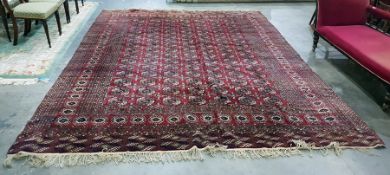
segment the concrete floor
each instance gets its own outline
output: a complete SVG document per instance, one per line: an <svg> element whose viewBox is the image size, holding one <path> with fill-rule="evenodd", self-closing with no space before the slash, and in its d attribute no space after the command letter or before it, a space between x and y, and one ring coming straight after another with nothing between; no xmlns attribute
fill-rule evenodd
<svg viewBox="0 0 390 175"><path fill-rule="evenodd" d="M239 4L235 3L223 4L176 4L168 3L163 0L100 0L102 9L136 9L140 8L145 9L206 10L252 10L261 11L282 34L301 56L320 77L332 87L336 93L344 99L381 137L385 141L386 145L390 145L390 116L382 111L375 101L381 102L380 94L383 90L376 79L357 66L351 63L342 55L322 41L316 53L311 53L312 37L308 22L314 9L314 3L261 3ZM116 165L111 163L102 165L84 167L60 168L32 168L19 162L10 169L0 168L0 175L14 175L34 174L38 175L83 174L135 174L139 175L144 174L172 174L210 174L214 175L219 174L229 175L244 174L297 174L302 175L306 174L359 175L367 174L384 175L390 174L390 149L377 149L369 152L362 152L350 150L344 151L342 155L338 156L331 154L325 156L319 153L305 153L305 155L282 158L248 160L244 159L230 160L219 158L208 158L203 161L169 163L165 164L122 164ZM94 20L90 20L85 27L81 28L82 32L69 49L66 50L63 59L63 63L56 65L56 71L51 73L49 82L25 86L0 86L0 146L1 160L2 162L8 149L31 116L66 64L71 58L86 32ZM98 11L93 18L97 17Z"/></svg>

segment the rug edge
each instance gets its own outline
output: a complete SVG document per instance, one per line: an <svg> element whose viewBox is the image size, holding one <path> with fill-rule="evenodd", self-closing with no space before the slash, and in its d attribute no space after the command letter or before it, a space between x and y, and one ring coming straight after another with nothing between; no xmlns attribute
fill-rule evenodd
<svg viewBox="0 0 390 175"><path fill-rule="evenodd" d="M204 156L211 156L209 157L221 156L228 159L255 159L264 158L287 157L298 155L302 155L302 151L320 151L324 154L331 152L335 153L338 157L344 149L354 149L364 151L371 149L384 147L384 144L379 144L372 146L359 147L357 146L340 146L338 142L331 142L328 146L318 147L300 140L296 140L294 142L296 146L292 147L259 148L238 148L228 149L227 146L217 144L207 146L203 148L198 148L195 146L187 150L159 151L120 152L108 152L84 153L43 153L21 152L14 154L8 154L2 165L7 168L11 168L14 161L17 160L21 160L27 163L32 167L40 168L49 167L69 167L90 165L114 162L115 164L124 163L167 163L183 161L187 161L204 160Z"/></svg>

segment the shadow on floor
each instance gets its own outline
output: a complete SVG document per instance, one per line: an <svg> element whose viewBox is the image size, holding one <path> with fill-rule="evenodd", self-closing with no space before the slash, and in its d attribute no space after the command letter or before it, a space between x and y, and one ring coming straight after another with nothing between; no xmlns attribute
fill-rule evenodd
<svg viewBox="0 0 390 175"><path fill-rule="evenodd" d="M350 59L327 59L328 62L336 68L342 73L346 76L354 83L358 86L379 105L381 106L383 104L386 91L384 85L384 84L381 80L371 73L365 69L357 63ZM388 111L387 114L390 114Z"/></svg>

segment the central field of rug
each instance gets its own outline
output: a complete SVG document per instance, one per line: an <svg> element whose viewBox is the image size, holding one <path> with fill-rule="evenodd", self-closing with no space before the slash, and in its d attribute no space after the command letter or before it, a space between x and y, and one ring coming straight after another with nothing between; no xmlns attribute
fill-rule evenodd
<svg viewBox="0 0 390 175"><path fill-rule="evenodd" d="M275 28L258 12L190 12L128 10L124 11L103 11L86 35L75 55L48 93L32 118L9 150L7 162L15 158L27 157L34 166L67 165L80 165L105 161L127 161L146 162L202 159L202 154L217 154L248 157L287 156L300 149L349 148L372 148L385 145L380 138L309 68Z"/></svg>

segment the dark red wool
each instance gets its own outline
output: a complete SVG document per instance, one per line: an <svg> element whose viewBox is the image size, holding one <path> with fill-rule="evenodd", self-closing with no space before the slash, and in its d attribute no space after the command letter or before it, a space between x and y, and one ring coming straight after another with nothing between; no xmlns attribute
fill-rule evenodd
<svg viewBox="0 0 390 175"><path fill-rule="evenodd" d="M10 149L8 154L15 154L22 151L37 153L73 153L141 151L187 150L194 146L201 148L215 144L226 145L228 149L247 148L295 147L293 140L299 140L314 144L315 147L324 147L333 142L338 142L341 147L372 147L383 146L383 142L303 61L275 28L259 12L192 12L142 11L104 11L90 29L73 58L50 90L32 118Z"/></svg>

